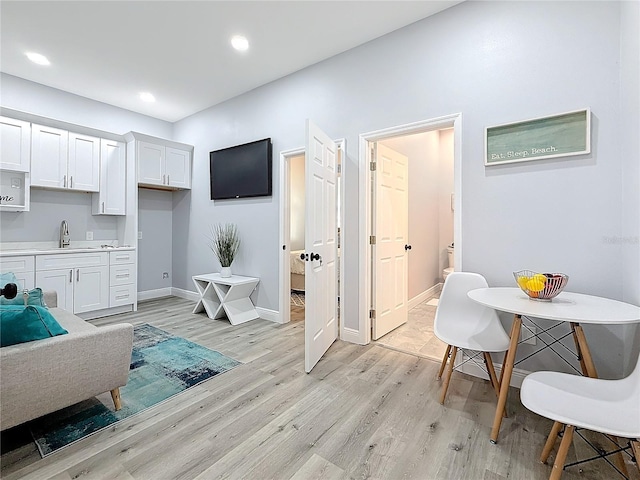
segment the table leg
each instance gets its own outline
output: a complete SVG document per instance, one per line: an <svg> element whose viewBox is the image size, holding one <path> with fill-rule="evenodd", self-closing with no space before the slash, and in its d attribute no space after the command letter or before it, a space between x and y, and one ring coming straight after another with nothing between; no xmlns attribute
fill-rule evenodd
<svg viewBox="0 0 640 480"><path fill-rule="evenodd" d="M582 327L579 323L571 322L571 327L576 345L576 349L579 356L584 375L593 378L598 378L597 371ZM622 453L620 452L614 455L614 461L618 469L628 477L628 474ZM616 443L618 443L618 438L614 436L608 436Z"/></svg>
<svg viewBox="0 0 640 480"><path fill-rule="evenodd" d="M514 365L518 341L519 341L521 326L522 322L520 314L515 314L510 336L510 342L509 349L505 358L505 361L502 367L500 387L500 393L497 406L490 438L492 443L497 443L497 440L506 404L510 382Z"/></svg>

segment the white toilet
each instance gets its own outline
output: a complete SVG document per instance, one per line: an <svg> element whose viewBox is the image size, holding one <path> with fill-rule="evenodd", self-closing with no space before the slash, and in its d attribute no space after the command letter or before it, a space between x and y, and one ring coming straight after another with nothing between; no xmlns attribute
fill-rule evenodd
<svg viewBox="0 0 640 480"><path fill-rule="evenodd" d="M454 248L453 246L449 246L448 248L447 246L448 260L448 268L444 268L443 271L443 280L446 280L447 276L454 271Z"/></svg>

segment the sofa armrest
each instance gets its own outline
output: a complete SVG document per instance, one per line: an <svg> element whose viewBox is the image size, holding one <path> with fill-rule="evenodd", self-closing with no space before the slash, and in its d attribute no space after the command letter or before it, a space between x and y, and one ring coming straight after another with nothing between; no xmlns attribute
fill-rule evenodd
<svg viewBox="0 0 640 480"><path fill-rule="evenodd" d="M133 343L133 326L129 324L116 324L7 347L0 349L1 406L0 417L2 430L122 386L127 383Z"/></svg>
<svg viewBox="0 0 640 480"><path fill-rule="evenodd" d="M57 293L54 289L53 291L43 291L44 301L48 308L53 308L57 307Z"/></svg>

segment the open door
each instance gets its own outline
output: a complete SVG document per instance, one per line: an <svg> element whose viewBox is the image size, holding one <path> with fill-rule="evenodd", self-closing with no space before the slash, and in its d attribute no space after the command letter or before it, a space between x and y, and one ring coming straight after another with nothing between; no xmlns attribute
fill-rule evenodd
<svg viewBox="0 0 640 480"><path fill-rule="evenodd" d="M305 371L309 373L338 336L337 307L337 227L336 223L337 211L337 146L328 136L308 119L306 129L305 162L305 196L306 208L305 231L305 258L306 262L305 277L306 304L305 309Z"/></svg>
<svg viewBox="0 0 640 480"><path fill-rule="evenodd" d="M407 304L408 288L407 284L408 266L408 251L411 247L408 243L408 161L407 157L377 142L374 155L376 166L373 172L375 179L374 223L375 241L373 248L373 307L375 314L372 319L372 338L376 340L401 325L407 322L408 312Z"/></svg>

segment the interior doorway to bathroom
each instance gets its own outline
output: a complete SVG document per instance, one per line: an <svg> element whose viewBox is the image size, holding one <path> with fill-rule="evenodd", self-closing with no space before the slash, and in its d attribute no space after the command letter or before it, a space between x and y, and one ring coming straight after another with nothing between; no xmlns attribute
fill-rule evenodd
<svg viewBox="0 0 640 480"><path fill-rule="evenodd" d="M441 360L446 346L433 336L433 321L443 279L449 272L449 249L460 236L456 207L459 203L459 170L455 166L459 159L459 114L449 117L370 133L361 136L361 147L366 151L369 163L365 180L368 228L366 239L367 260L364 291L365 311L369 310L370 340L375 340L384 346ZM460 251L450 257L460 257Z"/></svg>

